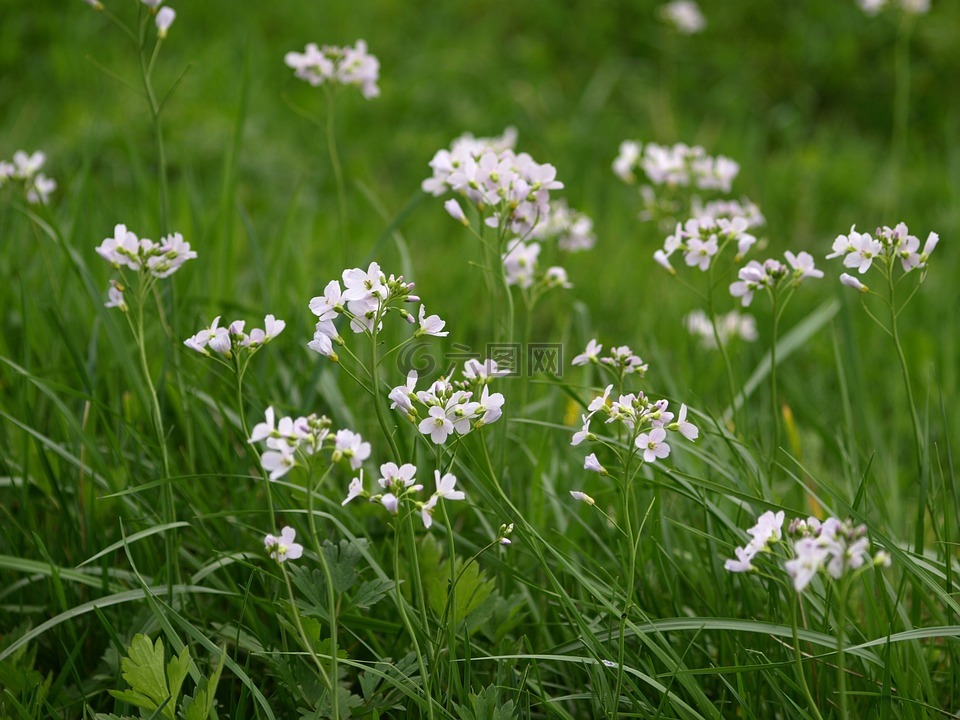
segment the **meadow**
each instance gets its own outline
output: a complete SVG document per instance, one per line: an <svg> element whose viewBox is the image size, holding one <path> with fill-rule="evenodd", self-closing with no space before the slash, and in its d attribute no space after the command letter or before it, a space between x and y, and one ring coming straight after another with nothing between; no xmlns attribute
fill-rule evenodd
<svg viewBox="0 0 960 720"><path fill-rule="evenodd" d="M272 3L4 0L0 19L0 718L465 718L940 718L960 714L960 607L957 596L960 499L954 466L960 292L951 271L960 261L960 98L950 85L960 74L960 5L949 2L843 0L700 2L706 26L682 30L658 2L411 2Z"/></svg>

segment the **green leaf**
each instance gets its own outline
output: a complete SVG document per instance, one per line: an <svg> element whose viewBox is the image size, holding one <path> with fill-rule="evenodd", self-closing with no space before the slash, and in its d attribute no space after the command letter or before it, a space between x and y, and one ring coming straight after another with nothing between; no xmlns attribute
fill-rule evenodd
<svg viewBox="0 0 960 720"><path fill-rule="evenodd" d="M425 536L420 550L424 584L430 606L438 616L442 617L448 603L450 587L452 583L449 564L438 542L430 536ZM470 613L479 608L494 589L494 582L486 577L475 561L465 566L463 559L457 558L456 565L456 587L455 591L456 613L455 622L459 625Z"/></svg>
<svg viewBox="0 0 960 720"><path fill-rule="evenodd" d="M364 538L354 540L342 540L336 545L328 541L324 541L323 552L329 566L335 592L340 593L345 592L354 586L358 580L357 565L363 558L363 551L368 543Z"/></svg>
<svg viewBox="0 0 960 720"><path fill-rule="evenodd" d="M153 645L147 635L137 634L133 639L121 664L123 671L122 677L132 688L124 691L110 690L110 694L117 699L147 710L156 711L162 707L162 715L170 720L176 720L176 702L190 665L189 649L185 647L178 656L172 657L165 671L164 660L164 646L160 637Z"/></svg>
<svg viewBox="0 0 960 720"><path fill-rule="evenodd" d="M349 604L354 608L367 609L373 606L394 589L395 584L392 580L378 579L363 582Z"/></svg>

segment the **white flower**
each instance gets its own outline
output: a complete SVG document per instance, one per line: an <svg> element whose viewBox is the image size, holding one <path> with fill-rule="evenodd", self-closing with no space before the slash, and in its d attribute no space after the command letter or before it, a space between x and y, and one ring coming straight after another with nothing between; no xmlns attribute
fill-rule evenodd
<svg viewBox="0 0 960 720"><path fill-rule="evenodd" d="M727 559L724 566L727 571L734 572L748 572L755 569L751 562L755 554L755 549L748 545L747 547L739 547L735 548L736 560L731 559Z"/></svg>
<svg viewBox="0 0 960 720"><path fill-rule="evenodd" d="M442 331L446 323L437 315L426 316L425 306L421 305L419 311L419 327L414 333L414 337L425 335L440 337L445 337L449 335L449 331Z"/></svg>
<svg viewBox="0 0 960 720"><path fill-rule="evenodd" d="M453 423L448 419L447 414L443 407L434 406L429 409L429 416L420 422L418 428L421 433L425 435L429 434L433 442L438 445L445 442L449 434L453 432L454 428Z"/></svg>
<svg viewBox="0 0 960 720"><path fill-rule="evenodd" d="M697 439L699 435L699 431L697 427L686 420L687 414L687 405L682 404L677 418L677 422L670 425L670 429L677 430L686 438L692 441Z"/></svg>
<svg viewBox="0 0 960 720"><path fill-rule="evenodd" d="M194 335L184 341L184 345L198 352L207 354L206 348L218 337L221 339L216 347L212 348L219 352L223 352L222 348L223 339L226 338L226 350L229 351L229 334L226 328L218 327L220 316L216 316L210 326L201 330Z"/></svg>
<svg viewBox="0 0 960 720"><path fill-rule="evenodd" d="M850 243L853 251L844 258L844 266L850 268L856 267L861 274L865 273L870 267L873 261L882 251L882 244L877 240L873 239L871 235L867 233L862 234L851 232L850 237Z"/></svg>
<svg viewBox="0 0 960 720"><path fill-rule="evenodd" d="M57 187L56 181L46 176L42 173L38 173L33 180L27 191L27 201L32 204L47 205L49 197Z"/></svg>
<svg viewBox="0 0 960 720"><path fill-rule="evenodd" d="M795 591L802 592L820 569L827 557L828 551L820 542L818 538L802 538L795 543L796 558L788 561L783 566L794 582Z"/></svg>
<svg viewBox="0 0 960 720"><path fill-rule="evenodd" d="M128 308L124 298L123 292L117 285L112 285L108 290L108 299L104 306L108 308L118 308L123 312L127 312Z"/></svg>
<svg viewBox="0 0 960 720"><path fill-rule="evenodd" d="M613 162L613 172L625 182L632 183L635 179L633 170L639 159L642 147L640 143L633 141L624 141L620 144L617 158Z"/></svg>
<svg viewBox="0 0 960 720"><path fill-rule="evenodd" d="M450 216L465 226L469 226L469 222L462 208L456 199L451 198L444 203L444 207Z"/></svg>
<svg viewBox="0 0 960 720"><path fill-rule="evenodd" d="M435 469L435 480L436 488L435 497L454 501L465 499L465 493L455 489L457 478L453 475L448 473L441 476L440 471Z"/></svg>
<svg viewBox="0 0 960 720"><path fill-rule="evenodd" d="M489 394L489 385L484 385L479 405L483 413L476 425L477 428L497 421L502 415L502 407L505 401L504 396L500 393Z"/></svg>
<svg viewBox="0 0 960 720"><path fill-rule="evenodd" d="M583 442L584 439L593 439L593 435L590 431L589 425L590 423L590 416L586 415L582 415L583 426L580 431L574 433L571 443L571 445L576 446Z"/></svg>
<svg viewBox="0 0 960 720"><path fill-rule="evenodd" d="M276 431L275 418L275 411L271 405L265 411L265 422L259 423L255 425L252 431L248 442L252 443L262 441L273 436Z"/></svg>
<svg viewBox="0 0 960 720"><path fill-rule="evenodd" d="M580 491L569 491L574 500L590 505L595 505L595 500L590 496Z"/></svg>
<svg viewBox="0 0 960 720"><path fill-rule="evenodd" d="M296 460L293 449L284 443L277 445L276 449L265 451L261 457L261 462L263 469L269 472L269 479L274 482L290 471L296 464Z"/></svg>
<svg viewBox="0 0 960 720"><path fill-rule="evenodd" d="M380 498L380 502L386 510L392 514L397 514L399 505L399 500L397 496L392 493L386 493Z"/></svg>
<svg viewBox="0 0 960 720"><path fill-rule="evenodd" d="M410 463L406 463L398 467L393 461L380 465L381 477L378 482L382 488L388 490L394 488L404 489L413 485L415 480L416 467Z"/></svg>
<svg viewBox="0 0 960 720"><path fill-rule="evenodd" d="M339 313L343 311L343 307L341 303L341 289L338 280L331 280L324 289L324 294L310 299L309 308L318 317L320 321L331 321L337 317Z"/></svg>
<svg viewBox="0 0 960 720"><path fill-rule="evenodd" d="M158 36L161 40L166 37L169 28L175 19L176 13L172 7L163 7L157 12L155 20L158 31Z"/></svg>
<svg viewBox="0 0 960 720"><path fill-rule="evenodd" d="M19 150L14 153L13 158L13 163L15 167L13 175L16 178L22 180L30 180L38 172L45 162L46 156L41 150L28 155L25 151Z"/></svg>
<svg viewBox="0 0 960 720"><path fill-rule="evenodd" d="M370 442L363 442L362 438L359 434L347 429L342 429L337 431L335 438L335 444L334 461L339 460L341 456L348 459L353 470L359 469L364 461L370 456L371 450Z"/></svg>
<svg viewBox="0 0 960 720"><path fill-rule="evenodd" d="M346 497L340 505L344 506L350 502L355 498L366 494L363 485L363 473L361 469L359 476L352 479L348 487L348 493Z"/></svg>
<svg viewBox="0 0 960 720"><path fill-rule="evenodd" d="M823 271L816 269L814 265L814 258L808 252L800 252L798 256L790 251L786 251L785 256L789 264L794 269L794 281L797 282L807 277L820 279L824 276Z"/></svg>
<svg viewBox="0 0 960 720"><path fill-rule="evenodd" d="M294 560L300 558L303 552L303 546L295 542L296 531L292 528L287 526L282 529L280 537L276 537L269 534L265 536L264 541L265 548L273 559L281 563L287 560Z"/></svg>
<svg viewBox="0 0 960 720"><path fill-rule="evenodd" d="M481 382L485 383L494 378L509 375L511 371L508 369L499 369L497 362L492 359L485 359L482 363L476 359L471 358L465 362L462 373L466 379L473 382Z"/></svg>
<svg viewBox="0 0 960 720"><path fill-rule="evenodd" d="M379 60L368 53L366 43L361 39L352 47L325 46L321 48L314 43L307 44L304 53L288 52L284 57L285 64L295 70L295 76L315 87L328 82L359 86L364 97L368 99L378 96L380 92L377 82L379 75Z"/></svg>
<svg viewBox="0 0 960 720"><path fill-rule="evenodd" d="M857 0L860 8L864 13L872 16L877 14L886 6L887 0Z"/></svg>
<svg viewBox="0 0 960 720"><path fill-rule="evenodd" d="M660 7L660 12L662 17L676 27L681 34L695 34L702 31L706 25L706 21L697 3L692 0L674 0Z"/></svg>
<svg viewBox="0 0 960 720"><path fill-rule="evenodd" d="M930 8L930 0L901 0L901 6L904 12L908 14L918 15L919 14L926 14Z"/></svg>
<svg viewBox="0 0 960 720"><path fill-rule="evenodd" d="M604 476L608 475L608 471L600 464L594 452L585 457L584 469Z"/></svg>
<svg viewBox="0 0 960 720"><path fill-rule="evenodd" d="M666 435L666 431L662 428L652 428L649 433L642 433L637 436L635 443L638 449L643 450L644 462L652 462L667 457L670 452L670 446L664 442Z"/></svg>
<svg viewBox="0 0 960 720"><path fill-rule="evenodd" d="M702 271L708 270L712 257L717 254L719 249L717 239L715 235L711 235L706 242L698 238L691 238L687 244L687 251L684 257L685 262L689 267L697 266Z"/></svg>
<svg viewBox="0 0 960 720"><path fill-rule="evenodd" d="M545 271L544 276L544 283L549 287L561 287L567 289L574 287L568 280L567 272L563 267L557 266L552 266Z"/></svg>
<svg viewBox="0 0 960 720"><path fill-rule="evenodd" d="M598 357L603 346L597 343L596 339L591 339L588 343L584 352L574 357L570 364L575 366L587 364L589 362L598 362Z"/></svg>
<svg viewBox="0 0 960 720"><path fill-rule="evenodd" d="M840 275L840 282L844 285L855 289L863 293L869 292L869 288L858 279L857 278L846 273Z"/></svg>
<svg viewBox="0 0 960 720"><path fill-rule="evenodd" d="M417 370L411 370L408 372L406 384L392 389L388 396L391 401L392 399L391 409L399 408L407 413L411 413L414 409L411 401L411 397L414 393L418 376Z"/></svg>

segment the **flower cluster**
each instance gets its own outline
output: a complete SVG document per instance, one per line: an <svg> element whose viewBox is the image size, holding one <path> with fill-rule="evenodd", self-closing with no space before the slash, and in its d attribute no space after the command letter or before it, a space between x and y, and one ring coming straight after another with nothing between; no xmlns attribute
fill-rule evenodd
<svg viewBox="0 0 960 720"><path fill-rule="evenodd" d="M327 417L314 414L304 417L282 417L277 422L273 407L268 407L265 412L265 421L254 426L248 443L263 442L267 449L261 456L261 463L264 470L270 473L269 478L274 482L298 465L303 465L314 455L323 450L331 450L331 463L347 460L353 470L357 470L370 455L372 447L358 434L345 428L332 433L331 422Z"/></svg>
<svg viewBox="0 0 960 720"><path fill-rule="evenodd" d="M282 530L279 537L269 534L264 537L264 545L270 556L279 563L300 558L303 552L303 546L295 542L296 530L286 525Z"/></svg>
<svg viewBox="0 0 960 720"><path fill-rule="evenodd" d="M355 333L368 333L379 332L384 317L391 311L397 311L408 323L419 324L414 336L430 335L442 337L448 334L443 328L446 323L436 315L427 316L425 308L421 305L418 319L399 305L406 303L417 303L421 299L411 293L414 284L405 282L402 277L386 276L375 261L366 270L355 268L344 270L342 274L343 288L338 280L332 280L326 285L323 295L312 298L309 304L310 310L318 317L313 340L308 344L309 348L336 361L337 357L332 345L344 343L333 321L342 314L350 319L350 329Z"/></svg>
<svg viewBox="0 0 960 720"><path fill-rule="evenodd" d="M589 363L597 364L613 372L616 376L621 378L634 373L643 378L649 366L626 345L612 348L607 356L599 357L604 345L598 344L595 338L589 341L584 351L573 358L571 364L575 366L585 365Z"/></svg>
<svg viewBox="0 0 960 720"><path fill-rule="evenodd" d="M768 259L763 262L751 261L738 272L738 280L730 285L729 290L732 296L740 298L744 308L751 304L754 292L761 289L778 290L783 282L795 287L806 278L823 278L824 272L815 268L813 256L806 252L794 253L786 251L787 266L775 259Z"/></svg>
<svg viewBox="0 0 960 720"><path fill-rule="evenodd" d="M502 256L505 277L508 285L527 289L539 284L541 290L559 287L571 289L572 285L569 281L566 270L560 266L551 266L541 273L538 269L538 260L541 250L540 242L526 242L517 237L507 242L506 252Z"/></svg>
<svg viewBox="0 0 960 720"><path fill-rule="evenodd" d="M693 310L684 319L684 324L691 335L699 338L703 347L707 349L717 349L717 337L721 345L725 346L734 338L739 338L748 342L756 341L758 336L755 318L749 315L741 314L735 310L716 318L716 333L708 315L703 310Z"/></svg>
<svg viewBox="0 0 960 720"><path fill-rule="evenodd" d="M930 0L857 0L859 6L862 11L867 14L873 16L890 7L899 7L905 14L918 15L928 13L930 8Z"/></svg>
<svg viewBox="0 0 960 720"><path fill-rule="evenodd" d="M805 520L799 518L792 521L788 529L787 552L788 559L782 565L790 577L797 592L802 592L817 574L824 570L832 579L839 579L846 574L870 566L890 566L890 557L884 550L870 556L870 540L866 536L866 527L832 517L822 522L811 516ZM735 549L736 559L726 560L725 567L730 572L748 572L758 570L752 561L763 551L770 551L783 540L782 531L785 513L768 511L759 517L756 525L746 532L752 536L748 545Z"/></svg>
<svg viewBox="0 0 960 720"><path fill-rule="evenodd" d="M735 549L736 559L728 559L725 563L725 569L731 572L745 572L757 569L751 562L759 552L769 551L771 545L782 538L782 527L785 516L784 510L777 512L767 511L759 517L756 524L746 532L752 537L747 545Z"/></svg>
<svg viewBox="0 0 960 720"><path fill-rule="evenodd" d="M22 150L18 150L13 154L12 162L0 160L0 188L10 180L20 182L28 202L32 204L47 204L50 195L57 187L57 182L43 174L40 170L45 163L46 157L43 152L39 151L29 154Z"/></svg>
<svg viewBox="0 0 960 720"><path fill-rule="evenodd" d="M435 470L435 491L426 501L420 500L418 495L424 486L415 482L416 467L408 463L398 466L390 461L380 466L381 478L377 481L382 492L370 493L364 487L362 472L350 482L346 498L341 502L344 506L357 497L367 498L372 502L378 502L392 514L397 514L402 507L409 506L420 512L424 526L428 529L432 526L433 520L432 515L441 499L453 501L465 499L465 493L456 489L457 477L448 473L441 475L440 470Z"/></svg>
<svg viewBox="0 0 960 720"><path fill-rule="evenodd" d="M582 427L572 435L571 445L578 446L585 440L596 441L613 446L613 441L595 434L590 423L597 417L605 418L604 425L619 423L626 434L627 443L634 445L647 464L669 456L671 448L667 442L668 432L678 432L690 441L699 437L699 429L687 420L688 409L682 404L677 415L669 410L669 402L664 399L652 401L641 391L612 397L614 385L610 383L601 395L595 396L587 406L587 414L581 415ZM626 375L637 373L642 377L648 366L626 346L614 347L608 356L599 357L603 347L592 338L584 351L573 359L572 364L581 365L592 363L606 369L616 376L621 385ZM594 453L585 456L584 469L603 475L609 475ZM578 491L572 495L577 500L593 504L592 498Z"/></svg>
<svg viewBox="0 0 960 720"><path fill-rule="evenodd" d="M675 27L681 34L695 34L700 32L706 27L706 20L697 3L692 0L674 0L658 8L661 17L667 22Z"/></svg>
<svg viewBox="0 0 960 720"><path fill-rule="evenodd" d="M501 417L504 398L502 393L489 393L489 383L495 378L509 373L499 369L495 361L488 359L482 363L475 359L470 359L463 365L463 380L452 382L447 377L442 377L433 382L428 389L417 391L418 374L414 369L409 372L405 384L392 389L388 396L392 400L391 408L403 413L410 422L416 425L420 433L429 436L434 444L444 444L451 435L462 436L485 425L493 423Z"/></svg>
<svg viewBox="0 0 960 720"><path fill-rule="evenodd" d="M353 46L338 47L325 45L321 47L314 43L308 43L303 53L289 52L284 57L285 64L295 70L295 76L316 87L325 84L354 85L359 86L364 97L370 99L380 95L378 83L380 63L376 57L368 53L365 41L361 39Z"/></svg>
<svg viewBox="0 0 960 720"><path fill-rule="evenodd" d="M743 217L729 218L714 218L707 215L702 216L689 219L683 224L678 223L674 233L665 239L663 248L655 252L653 257L656 262L671 273L675 272L670 262L670 258L673 253L679 251L683 254L684 263L690 267L697 267L702 271L708 270L714 257L718 255L729 243L737 243L737 260L741 259L756 242L756 237L747 232L750 223Z"/></svg>
<svg viewBox="0 0 960 720"><path fill-rule="evenodd" d="M575 252L589 250L593 248L596 242L592 219L584 213L571 209L564 198L558 198L550 203L547 214L532 228L528 238L539 241L555 240L558 248L566 252Z"/></svg>
<svg viewBox="0 0 960 720"><path fill-rule="evenodd" d="M765 225L765 218L757 205L747 198L736 199L716 199L703 203L699 197L693 197L691 204L692 217L705 222L715 222L721 219L733 220L742 219L747 223L746 228L751 229Z"/></svg>
<svg viewBox="0 0 960 720"><path fill-rule="evenodd" d="M173 274L187 261L197 257L197 253L190 248L190 244L184 241L181 233L175 233L165 236L160 243L144 238L139 238L123 224L116 224L114 237L104 239L95 251L117 269L125 268L157 278L166 278Z"/></svg>
<svg viewBox="0 0 960 720"><path fill-rule="evenodd" d="M433 171L432 177L424 180L421 187L426 192L438 197L451 191L463 197L482 211L490 210L484 221L487 226L502 229L520 237L527 237L538 223L549 216L550 191L563 188L563 184L556 180L556 168L548 163L538 164L528 153L516 153L513 148L517 133L509 129L499 138L478 139L465 135L453 142L451 148L438 151L429 163ZM465 221L465 215L457 202L447 202L447 211L458 220Z"/></svg>
<svg viewBox="0 0 960 720"><path fill-rule="evenodd" d="M220 316L216 317L209 327L203 329L183 342L185 346L210 357L210 351L226 358L231 358L242 353L252 354L283 331L286 322L278 320L271 314L264 317L264 328L253 328L248 335L245 331L245 322L240 320L232 322L227 327L219 326Z"/></svg>
<svg viewBox="0 0 960 720"><path fill-rule="evenodd" d="M868 233L857 232L854 224L848 234L838 236L833 243L832 252L826 256L827 260L843 256L844 267L855 269L862 275L872 267L875 261L881 264L885 272L892 273L896 260L900 261L904 273L908 273L915 269L926 270L928 258L939 242L938 233L930 232L922 248L918 237L910 234L907 226L902 222L892 228L885 226L876 230L875 237ZM866 286L854 277L845 273L840 277L843 284L867 292Z"/></svg>
<svg viewBox="0 0 960 720"><path fill-rule="evenodd" d="M636 181L635 170L640 169L652 185L663 185L684 187L693 186L702 190L718 190L725 193L730 191L731 184L739 172L739 163L722 155L714 157L707 154L704 148L680 143L668 147L653 143L642 144L635 141L625 141L620 144L618 157L613 161L613 172L626 182L631 183Z"/></svg>

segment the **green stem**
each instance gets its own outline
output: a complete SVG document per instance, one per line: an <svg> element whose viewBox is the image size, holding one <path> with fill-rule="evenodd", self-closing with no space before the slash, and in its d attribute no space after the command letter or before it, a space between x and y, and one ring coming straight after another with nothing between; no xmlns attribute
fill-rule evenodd
<svg viewBox="0 0 960 720"><path fill-rule="evenodd" d="M148 103L158 151L160 197L159 198L159 228L161 237L168 230L169 204L167 170L167 164L160 117L161 110L152 85L151 75L159 50L161 42L158 39L148 65L146 64L142 46L138 52L142 80Z"/></svg>
<svg viewBox="0 0 960 720"><path fill-rule="evenodd" d="M719 334L718 322L713 300L713 264L708 269L708 283L707 306L714 338L721 355L726 372L730 397L731 409L735 427L739 428L739 421L740 410L737 405L738 392L734 377L732 366L726 346Z"/></svg>
<svg viewBox="0 0 960 720"><path fill-rule="evenodd" d="M335 92L328 88L327 92L328 108L327 106L326 138L331 164L333 168L337 190L341 256L341 264L345 264L347 260L348 243L347 238L347 221L345 205L345 192L343 174L335 140Z"/></svg>
<svg viewBox="0 0 960 720"><path fill-rule="evenodd" d="M338 720L340 716L338 685L338 634L337 603L333 575L317 531L314 510L314 498L317 491L331 470L331 465L324 474L317 482L315 488L308 488L308 520L313 541L319 557L326 582L330 632L331 657L329 686L331 694L331 709L334 720Z"/></svg>
<svg viewBox="0 0 960 720"><path fill-rule="evenodd" d="M840 714L841 720L848 720L849 714L846 680L845 647L847 600L848 578L842 577L838 583L837 628L837 655L838 677L838 689L840 705Z"/></svg>
<svg viewBox="0 0 960 720"><path fill-rule="evenodd" d="M791 614L793 647L796 666L797 678L807 702L808 708L813 714L816 720L823 720L821 713L806 681L802 655L800 647L798 631L798 617L799 593L793 592L793 598L791 604Z"/></svg>
<svg viewBox="0 0 960 720"><path fill-rule="evenodd" d="M779 331L779 323L778 292L774 288L771 292L773 319L773 324L771 344L771 369L770 373L771 383L771 402L773 429L773 441L770 458L770 468L768 474L769 479L772 479L776 467L777 453L779 448L781 431L780 424L780 409L778 401L777 368L777 343Z"/></svg>
<svg viewBox="0 0 960 720"><path fill-rule="evenodd" d="M312 643L308 637L303 627L299 612L295 599L291 582L285 568L281 562L280 568L284 578L288 592L288 596L290 600L293 617L302 642L308 653L314 662L318 670L328 689L334 692L330 685L329 679L322 664L313 647Z"/></svg>
<svg viewBox="0 0 960 720"><path fill-rule="evenodd" d="M406 601L401 590L401 583L399 582L401 565L400 558L401 531L398 527L395 533L394 560L395 591L397 606L403 623L413 644L423 685L424 698L427 705L427 714L429 719L433 720L434 716L430 677L427 672L424 656L414 627L408 613ZM403 523L409 518L409 513ZM418 567L415 572L419 573Z"/></svg>
<svg viewBox="0 0 960 720"><path fill-rule="evenodd" d="M898 331L898 312L895 300L895 286L893 278L893 268L892 263L888 268L888 281L890 320L890 332L896 351L901 370L906 393L914 437L918 478L920 485L920 497L918 503L918 514L915 535L915 552L922 555L925 536L925 521L927 484L924 470L923 447L923 438L911 384L909 369Z"/></svg>
<svg viewBox="0 0 960 720"><path fill-rule="evenodd" d="M371 380L373 392L375 409L378 421L390 447L394 459L398 464L403 461L396 441L385 416L382 398L382 390L380 386L378 348L378 338L376 330L370 333L371 343ZM374 324L375 329L379 320L379 316Z"/></svg>
<svg viewBox="0 0 960 720"><path fill-rule="evenodd" d="M152 377L146 353L144 333L143 308L148 290L149 280L141 276L135 324L132 328L138 348L141 370L145 380L151 404L152 423L157 437L161 454L163 476L161 488L161 514L165 523L171 524L176 522L175 500L170 477L170 466L162 415L159 399ZM173 603L173 586L179 582L179 569L176 532L172 530L164 534L167 565L167 578L168 602Z"/></svg>
<svg viewBox="0 0 960 720"><path fill-rule="evenodd" d="M265 487L271 528L277 527L274 505L272 497L272 488L268 473L262 469L262 464L260 461L260 455L256 448L248 442L250 437L250 433L246 419L242 392L243 376L245 368L235 367L236 385L236 397L242 432L243 432L244 443L250 446L257 460L257 464L261 469L261 473Z"/></svg>

